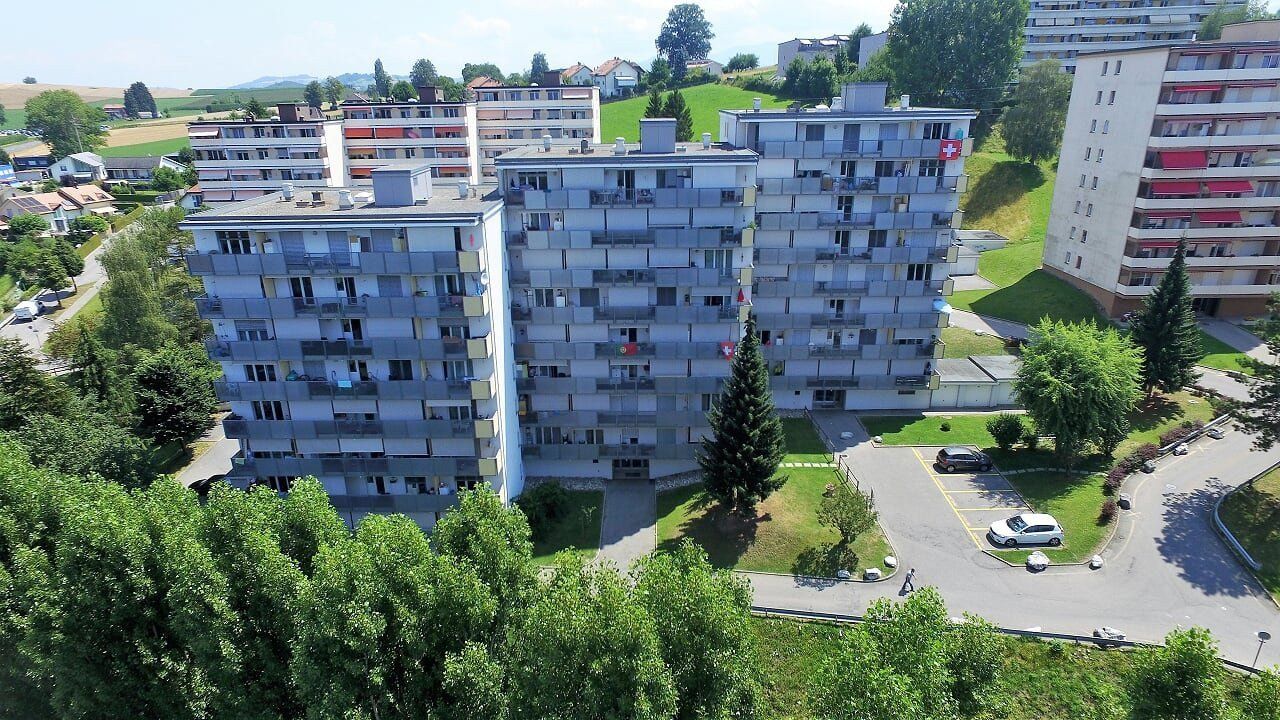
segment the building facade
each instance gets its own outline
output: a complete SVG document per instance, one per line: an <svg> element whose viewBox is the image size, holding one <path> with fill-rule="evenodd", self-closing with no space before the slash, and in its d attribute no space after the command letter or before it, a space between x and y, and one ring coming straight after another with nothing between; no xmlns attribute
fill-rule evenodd
<svg viewBox="0 0 1280 720"><path fill-rule="evenodd" d="M1069 108L1043 261L1046 269L1091 294L1111 316L1137 309L1159 281L1181 237L1187 240L1193 299L1197 310L1209 315L1240 316L1262 312L1268 295L1280 290L1280 171L1275 159L1280 149L1280 21L1268 21L1226 26L1221 41L1085 55L1080 57Z"/></svg>
<svg viewBox="0 0 1280 720"><path fill-rule="evenodd" d="M354 185L370 184L374 168L428 166L434 178L477 182L480 169L476 132L476 106L474 102L447 101L438 87L426 86L418 89L418 97L405 101L345 102L341 104L343 137L349 178Z"/></svg>
<svg viewBox="0 0 1280 720"><path fill-rule="evenodd" d="M1188 42L1194 39L1203 19L1220 3L1228 7L1242 7L1248 0L1117 0L1109 2L1090 0L1032 0L1024 36L1024 67L1045 59L1058 59L1066 72L1075 72L1078 56L1083 53L1131 49L1172 42Z"/></svg>
<svg viewBox="0 0 1280 720"><path fill-rule="evenodd" d="M749 308L752 278L752 247L757 155L752 151L719 144L676 144L674 119L641 120L641 144L570 148L555 146L522 148L498 158L499 179L506 194L506 235L510 264L517 386L525 466L529 475L616 478L651 478L692 470L699 441L707 429L706 413L723 383Z"/></svg>
<svg viewBox="0 0 1280 720"><path fill-rule="evenodd" d="M498 155L526 145L541 144L545 136L550 136L553 143L579 146L583 141L592 144L600 141L600 90L592 86L560 86L560 72L549 72L544 85L484 87L475 90L476 108L476 130L482 182L494 182L497 175L495 159Z"/></svg>
<svg viewBox="0 0 1280 720"><path fill-rule="evenodd" d="M938 331L948 323L949 264L955 261L954 232L960 225L959 197L966 187L964 163L973 146L967 132L976 112L910 107L908 98L897 108L885 107L885 83L849 84L831 106L798 112L781 110L720 111L721 140L759 152L753 307L771 370L776 405L784 409L925 408L938 381L936 359L943 355Z"/></svg>
<svg viewBox="0 0 1280 720"><path fill-rule="evenodd" d="M846 34L836 34L821 38L798 38L779 43L775 75L780 78L784 77L787 69L794 59L799 58L806 62L811 62L819 56L831 58L838 52L846 52L848 44L851 40L851 36Z"/></svg>
<svg viewBox="0 0 1280 720"><path fill-rule="evenodd" d="M336 120L327 120L321 112L304 104L279 104L275 117L194 121L188 124L188 135L194 156L200 186L207 202L214 203L249 199L280 191L286 183L299 187L331 187L343 184L346 173L341 136L341 123Z"/></svg>
<svg viewBox="0 0 1280 720"><path fill-rule="evenodd" d="M433 186L428 166L380 169L371 171L372 188L294 189L190 216L182 226L193 233L196 247L186 260L206 288L196 307L214 327L207 344L210 356L222 365L225 379L217 384L218 396L232 407L224 426L228 437L239 440L242 450L228 479L242 485L256 480L284 492L295 477L316 475L350 523L369 512L403 512L427 527L456 502L456 491L487 483L506 500L520 492L522 473L518 442L507 291L501 229L501 200L491 188Z"/></svg>

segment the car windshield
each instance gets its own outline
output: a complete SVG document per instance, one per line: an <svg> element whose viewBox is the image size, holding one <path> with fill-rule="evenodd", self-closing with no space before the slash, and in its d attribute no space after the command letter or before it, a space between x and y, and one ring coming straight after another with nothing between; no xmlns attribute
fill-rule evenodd
<svg viewBox="0 0 1280 720"><path fill-rule="evenodd" d="M1007 524L1010 529L1016 532L1020 532L1027 527L1027 522L1020 516L1015 516L1007 520Z"/></svg>

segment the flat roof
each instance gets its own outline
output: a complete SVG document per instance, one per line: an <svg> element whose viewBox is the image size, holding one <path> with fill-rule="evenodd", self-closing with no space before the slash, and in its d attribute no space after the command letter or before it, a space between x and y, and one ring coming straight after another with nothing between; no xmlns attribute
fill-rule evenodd
<svg viewBox="0 0 1280 720"><path fill-rule="evenodd" d="M990 383L994 380L967 358L944 358L936 361L936 369L940 376L940 382L947 383Z"/></svg>
<svg viewBox="0 0 1280 720"><path fill-rule="evenodd" d="M826 119L868 119L881 120L890 119L894 116L909 119L944 117L977 118L978 112L974 110L922 107L915 107L905 110L887 106L881 109L869 111L831 110L818 110L811 108L793 110L785 108L756 110L752 109L733 110L729 109L721 109L718 113L732 115L743 121L816 121Z"/></svg>
<svg viewBox="0 0 1280 720"><path fill-rule="evenodd" d="M968 358L993 379L999 381L1015 379L1017 369L1020 365L1020 359L1013 355L979 355Z"/></svg>
<svg viewBox="0 0 1280 720"><path fill-rule="evenodd" d="M466 198L459 198L455 186L443 184L434 186L432 196L427 203L405 206L380 206L372 202L373 192L371 187L331 188L302 187L294 189L294 201L284 201L282 191L255 198L223 205L211 206L209 210L188 217L182 225L192 227L208 224L233 224L237 222L253 222L303 220L347 223L357 221L476 219L500 208L503 200L495 185L474 186ZM340 190L350 190L355 206L347 210L337 208ZM320 192L323 201L321 205L311 205L312 192Z"/></svg>
<svg viewBox="0 0 1280 720"><path fill-rule="evenodd" d="M579 145L553 144L548 152L540 144L523 146L504 153L497 158L497 164L540 164L544 162L594 164L694 161L729 161L755 163L759 157L757 153L749 149L736 147L727 143L712 143L708 149L700 143L676 143L677 152L641 152L639 143L628 143L626 155L615 154L613 144L597 144L589 145L590 152L583 154Z"/></svg>

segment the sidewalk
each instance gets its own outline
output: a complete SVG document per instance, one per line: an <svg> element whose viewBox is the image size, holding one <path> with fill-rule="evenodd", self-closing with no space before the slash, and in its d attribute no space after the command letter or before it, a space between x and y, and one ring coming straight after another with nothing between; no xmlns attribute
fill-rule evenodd
<svg viewBox="0 0 1280 720"><path fill-rule="evenodd" d="M634 560L653 551L656 547L656 485L648 480L625 481L616 480L605 483L604 503L598 559L611 561L621 570L625 572Z"/></svg>
<svg viewBox="0 0 1280 720"><path fill-rule="evenodd" d="M1241 327L1221 319L1205 317L1199 320L1199 325L1204 332L1214 338L1242 352L1249 357L1262 362L1276 362L1276 358L1270 353L1262 339Z"/></svg>
<svg viewBox="0 0 1280 720"><path fill-rule="evenodd" d="M1018 323L980 315L963 310L953 309L951 313L950 325L976 332L981 332L1003 338L1012 338L1025 339L1028 335L1028 330L1026 326Z"/></svg>
<svg viewBox="0 0 1280 720"><path fill-rule="evenodd" d="M225 437L222 421L223 415L216 416L215 426L198 440L215 443L174 476L182 485L189 486L198 481L229 472L232 466L232 459L239 451L239 442Z"/></svg>

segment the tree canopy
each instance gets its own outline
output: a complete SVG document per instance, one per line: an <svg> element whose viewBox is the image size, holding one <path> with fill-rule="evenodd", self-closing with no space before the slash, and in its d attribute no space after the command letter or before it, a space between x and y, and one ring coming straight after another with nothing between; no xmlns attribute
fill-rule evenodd
<svg viewBox="0 0 1280 720"><path fill-rule="evenodd" d="M1174 256L1155 290L1144 299L1143 305L1131 325L1130 335L1141 351L1143 359L1142 372L1143 384L1149 391L1157 388L1165 392L1175 392L1193 383L1199 374L1194 368L1203 355L1200 338L1200 331L1195 317L1190 290L1190 280L1185 263L1186 243L1185 239L1180 240Z"/></svg>
<svg viewBox="0 0 1280 720"><path fill-rule="evenodd" d="M1063 133L1072 86L1072 75L1063 73L1059 61L1050 59L1041 61L1023 71L1013 97L1013 105L1005 111L1002 117L1002 131L1009 154L1026 162L1034 164L1057 156Z"/></svg>
<svg viewBox="0 0 1280 720"><path fill-rule="evenodd" d="M1233 404L1233 412L1242 428L1254 434L1254 446L1261 450L1267 450L1280 440L1280 363L1257 360L1246 356L1241 362L1252 371L1252 375L1245 376L1249 389L1249 400ZM1280 294L1273 294L1268 303L1269 316L1258 329L1273 357L1280 358Z"/></svg>
<svg viewBox="0 0 1280 720"><path fill-rule="evenodd" d="M1268 9L1266 0L1248 0L1242 5L1228 5L1225 1L1220 0L1209 13L1205 16L1195 38L1201 41L1220 40L1222 29L1225 25L1256 20L1269 19L1275 16Z"/></svg>
<svg viewBox="0 0 1280 720"><path fill-rule="evenodd" d="M528 76L529 83L542 83L544 74L550 71L550 68L546 56L543 52L535 52L531 60L531 64Z"/></svg>
<svg viewBox="0 0 1280 720"><path fill-rule="evenodd" d="M325 99L327 100L331 107L335 107L344 100L348 88L336 77L330 76L325 79L324 86Z"/></svg>
<svg viewBox="0 0 1280 720"><path fill-rule="evenodd" d="M695 3L683 3L673 6L665 19L655 43L658 53L667 60L673 75L677 80L683 79L686 73L686 63L690 60L705 59L711 50L710 40L715 37L711 24L706 18L701 7Z"/></svg>
<svg viewBox="0 0 1280 720"><path fill-rule="evenodd" d="M384 98L389 97L391 85L394 80L386 70L380 58L375 60L373 76L374 78L374 88L375 92L379 98Z"/></svg>
<svg viewBox="0 0 1280 720"><path fill-rule="evenodd" d="M429 60L425 58L419 58L413 65L410 71L410 82L415 88L418 87L434 85L438 82L439 76L433 63Z"/></svg>
<svg viewBox="0 0 1280 720"><path fill-rule="evenodd" d="M463 84L467 83L479 76L486 76L498 79L502 79L505 77L497 65L493 63L486 62L482 63L465 63L461 70Z"/></svg>
<svg viewBox="0 0 1280 720"><path fill-rule="evenodd" d="M154 118L159 115L157 105L151 93L145 84L141 82L135 82L124 91L123 102L126 114L131 118L138 118L140 112L150 112Z"/></svg>
<svg viewBox="0 0 1280 720"><path fill-rule="evenodd" d="M59 158L79 152L93 151L105 145L107 132L100 128L108 119L101 109L87 104L75 93L69 90L47 90L28 100L25 106L26 114L26 128L36 133L49 148L54 157Z"/></svg>
<svg viewBox="0 0 1280 720"><path fill-rule="evenodd" d="M757 55L753 53L738 53L731 57L724 67L724 71L734 72L756 68L759 64L759 60Z"/></svg>
<svg viewBox="0 0 1280 720"><path fill-rule="evenodd" d="M303 94L306 102L309 106L318 109L322 107L324 100L324 88L318 80L312 80L305 86Z"/></svg>

